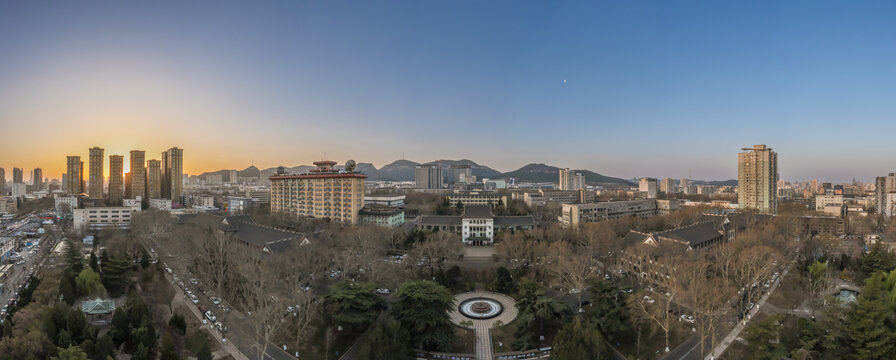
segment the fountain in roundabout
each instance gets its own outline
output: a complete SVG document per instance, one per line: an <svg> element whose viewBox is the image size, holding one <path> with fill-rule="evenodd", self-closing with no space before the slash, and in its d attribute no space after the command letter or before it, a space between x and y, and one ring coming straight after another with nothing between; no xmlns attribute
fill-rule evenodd
<svg viewBox="0 0 896 360"><path fill-rule="evenodd" d="M494 318L502 313L504 309L501 303L493 299L485 297L478 297L462 301L458 307L458 311L465 317L476 320L482 320Z"/></svg>

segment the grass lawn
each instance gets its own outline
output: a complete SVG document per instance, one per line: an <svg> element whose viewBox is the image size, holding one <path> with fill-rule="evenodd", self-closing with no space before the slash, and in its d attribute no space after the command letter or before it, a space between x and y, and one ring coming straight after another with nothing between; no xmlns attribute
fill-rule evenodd
<svg viewBox="0 0 896 360"><path fill-rule="evenodd" d="M500 327L492 328L491 331L493 346L496 353L512 351L512 344L516 339L514 335L517 329L516 321Z"/></svg>

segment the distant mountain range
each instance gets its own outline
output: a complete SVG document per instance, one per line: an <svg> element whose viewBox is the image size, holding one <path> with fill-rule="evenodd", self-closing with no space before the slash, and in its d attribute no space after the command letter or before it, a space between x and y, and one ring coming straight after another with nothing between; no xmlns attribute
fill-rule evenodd
<svg viewBox="0 0 896 360"><path fill-rule="evenodd" d="M529 164L512 172L502 173L489 167L467 159L457 160L447 160L443 159L427 162L422 164L440 164L443 169L443 174L447 177L449 167L453 165L470 165L471 173L479 179L484 178L515 178L519 181L526 182L557 182L559 168L543 164ZM357 163L356 170L367 175L369 181L413 181L415 177L415 169L420 163L407 160L397 160L378 169L371 163ZM587 170L573 170L577 172L584 174L588 183L607 183L634 186L635 184L624 179L606 176ZM266 178L276 173L276 167L261 170L253 166L236 172L238 177L253 177ZM230 176L230 170L217 170L219 171L202 173L198 176L203 180L207 175L220 174L225 182L231 181ZM314 166L305 165L284 168L289 173L302 173L314 168ZM336 168L342 168L341 164Z"/></svg>
<svg viewBox="0 0 896 360"><path fill-rule="evenodd" d="M529 164L517 170L501 174L495 177L506 178L515 178L520 181L535 182L557 182L559 179L559 169L561 168L538 163L540 164ZM595 183L616 184L634 186L635 184L624 179L606 176L587 170L570 170L574 173L582 173L585 177L586 183Z"/></svg>

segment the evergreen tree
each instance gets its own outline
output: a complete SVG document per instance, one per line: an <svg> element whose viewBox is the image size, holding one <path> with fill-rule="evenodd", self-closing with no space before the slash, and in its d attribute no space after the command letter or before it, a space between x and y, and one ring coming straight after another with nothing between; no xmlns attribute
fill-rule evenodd
<svg viewBox="0 0 896 360"><path fill-rule="evenodd" d="M385 307L383 298L377 295L373 284L365 282L351 282L345 281L332 286L325 298L325 305L331 318L338 324L342 325L361 326L372 323L379 315L380 310L384 309Z"/></svg>
<svg viewBox="0 0 896 360"><path fill-rule="evenodd" d="M882 359L893 354L896 343L896 333L892 327L894 314L894 305L888 300L887 277L883 272L876 272L868 279L848 316L847 325L847 332L854 350L856 359Z"/></svg>
<svg viewBox="0 0 896 360"><path fill-rule="evenodd" d="M491 283L490 288L500 293L509 294L514 292L515 288L510 271L506 267L501 266L496 269L495 273L495 277Z"/></svg>
<svg viewBox="0 0 896 360"><path fill-rule="evenodd" d="M437 283L429 281L404 282L396 293L397 302L394 306L392 312L395 319L401 323L402 327L408 330L414 346L419 346L426 350L436 350L443 351L448 350L454 339L454 332L448 313L454 306L454 298L450 291Z"/></svg>
<svg viewBox="0 0 896 360"><path fill-rule="evenodd" d="M78 248L74 243L69 240L65 240L66 248L65 256L64 257L66 265L66 270L71 276L75 276L80 273L83 268L83 258Z"/></svg>
<svg viewBox="0 0 896 360"><path fill-rule="evenodd" d="M104 250L103 257L104 257L101 268L102 272L102 283L113 297L121 295L127 290L129 278L129 273L131 269L131 262L124 257L108 257L108 259Z"/></svg>
<svg viewBox="0 0 896 360"><path fill-rule="evenodd" d="M587 312L588 317L594 321L602 333L611 336L615 336L630 329L629 325L629 316L626 305L626 294L620 291L617 286L609 282L602 280L596 280L591 283L591 309Z"/></svg>
<svg viewBox="0 0 896 360"><path fill-rule="evenodd" d="M98 260L94 252L91 252L89 260L89 267L94 271L98 273L99 273L99 269Z"/></svg>
<svg viewBox="0 0 896 360"><path fill-rule="evenodd" d="M407 359L411 358L412 349L408 341L410 337L406 329L402 328L401 324L396 321L392 321L386 324L376 324L370 331L361 346L358 357L359 360L378 360Z"/></svg>
<svg viewBox="0 0 896 360"><path fill-rule="evenodd" d="M159 360L179 360L181 359L176 349L173 341L170 335L166 334L163 339L161 347L159 351Z"/></svg>
<svg viewBox="0 0 896 360"><path fill-rule="evenodd" d="M69 346L65 348L58 351L57 356L51 357L51 360L88 360L86 353L79 347L75 346Z"/></svg>
<svg viewBox="0 0 896 360"><path fill-rule="evenodd" d="M773 315L755 324L749 328L746 338L752 351L754 359L762 360L766 359L775 360L783 358L787 353L787 349L780 343L780 330L781 326L779 323L781 315Z"/></svg>

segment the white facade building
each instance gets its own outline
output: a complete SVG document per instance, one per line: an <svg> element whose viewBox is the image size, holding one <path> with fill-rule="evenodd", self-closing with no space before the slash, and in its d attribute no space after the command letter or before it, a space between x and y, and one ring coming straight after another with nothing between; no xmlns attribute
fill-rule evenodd
<svg viewBox="0 0 896 360"><path fill-rule="evenodd" d="M130 228L131 216L135 209L129 207L92 207L94 208L77 209L73 211L74 217L73 224L75 229L82 231L88 230L113 229L125 229Z"/></svg>
<svg viewBox="0 0 896 360"><path fill-rule="evenodd" d="M165 211L171 211L172 209L172 200L166 199L150 199L150 208L152 208Z"/></svg>
<svg viewBox="0 0 896 360"><path fill-rule="evenodd" d="M55 210L58 212L62 212L65 204L67 206L67 210L70 214L74 210L78 208L78 196L58 196L54 199L55 205Z"/></svg>

